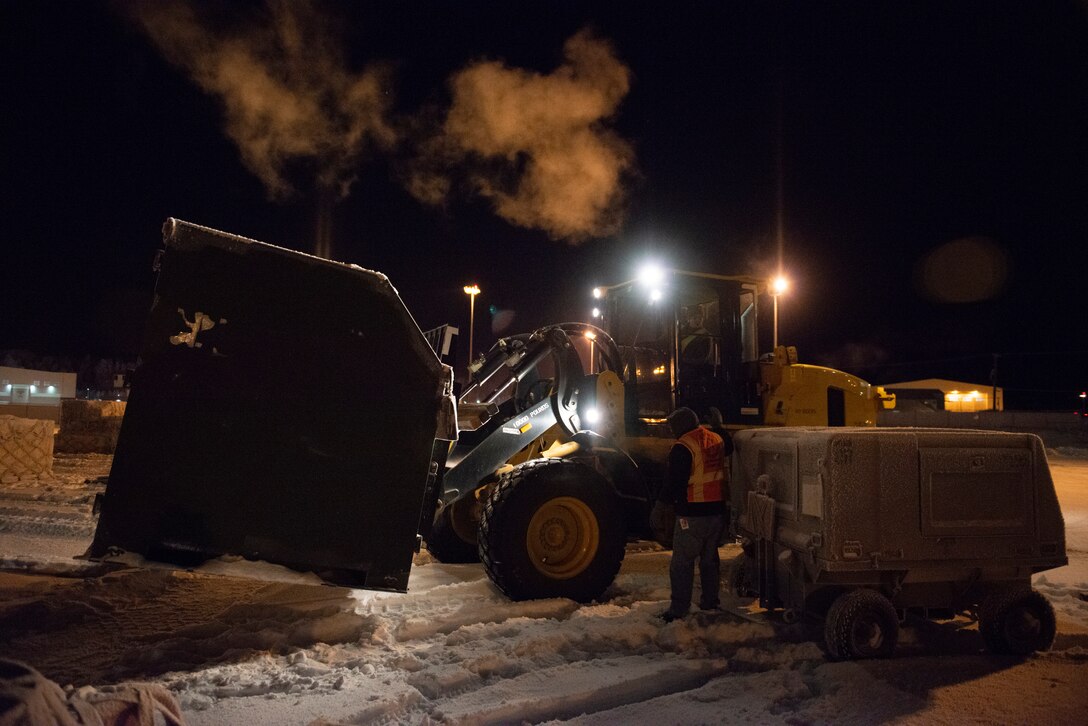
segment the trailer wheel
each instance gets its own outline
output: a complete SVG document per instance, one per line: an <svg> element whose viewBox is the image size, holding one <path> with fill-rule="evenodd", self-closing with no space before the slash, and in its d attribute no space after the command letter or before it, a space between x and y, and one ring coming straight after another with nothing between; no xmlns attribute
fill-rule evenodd
<svg viewBox="0 0 1088 726"><path fill-rule="evenodd" d="M593 469L572 461L556 459L540 459L524 463L501 477L484 503L479 532L479 554L492 581L512 600L561 597L587 602L598 598L614 579L624 555L626 531L620 500L610 484Z"/></svg>
<svg viewBox="0 0 1088 726"><path fill-rule="evenodd" d="M440 507L435 516L431 531L426 540L426 546L431 555L440 562L449 564L466 563L473 563L479 561L477 542L464 539L458 532L454 525L453 518L455 509L466 505L454 502Z"/></svg>
<svg viewBox="0 0 1088 726"><path fill-rule="evenodd" d="M751 576L754 570L752 560L745 554L739 554L730 561L727 569L729 586L734 595L738 597L755 597L759 593L752 587Z"/></svg>
<svg viewBox="0 0 1088 726"><path fill-rule="evenodd" d="M979 615L979 629L988 650L994 653L1024 656L1036 651L1049 649L1056 635L1056 619L1052 605L1041 593L1026 586L1001 590L990 594L982 604Z"/></svg>
<svg viewBox="0 0 1088 726"><path fill-rule="evenodd" d="M872 589L860 588L840 595L832 604L827 614L825 626L825 641L830 655L836 660L884 657L891 655L896 645L898 637L898 616L890 601L882 594Z"/></svg>

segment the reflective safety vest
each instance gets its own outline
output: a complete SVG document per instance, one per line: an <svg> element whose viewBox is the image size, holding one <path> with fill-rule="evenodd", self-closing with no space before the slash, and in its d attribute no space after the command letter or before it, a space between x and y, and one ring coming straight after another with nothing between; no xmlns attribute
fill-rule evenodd
<svg viewBox="0 0 1088 726"><path fill-rule="evenodd" d="M687 502L693 503L722 501L724 488L727 480L727 473L724 452L724 443L721 437L708 429L701 426L679 437L679 442L692 454L692 465L687 487Z"/></svg>

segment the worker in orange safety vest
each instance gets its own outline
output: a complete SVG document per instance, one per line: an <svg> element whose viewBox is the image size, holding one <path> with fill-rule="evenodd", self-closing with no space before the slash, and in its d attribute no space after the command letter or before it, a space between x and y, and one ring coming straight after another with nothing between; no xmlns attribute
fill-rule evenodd
<svg viewBox="0 0 1088 726"><path fill-rule="evenodd" d="M667 623L687 614L692 600L695 566L698 561L701 587L700 610L719 610L720 575L719 542L728 521L728 457L732 450L731 441L700 425L697 415L689 408L679 408L669 416L668 421L673 434L678 440L670 452L665 482L655 507L659 512L670 505L675 512L670 569L671 600L669 608L660 616Z"/></svg>

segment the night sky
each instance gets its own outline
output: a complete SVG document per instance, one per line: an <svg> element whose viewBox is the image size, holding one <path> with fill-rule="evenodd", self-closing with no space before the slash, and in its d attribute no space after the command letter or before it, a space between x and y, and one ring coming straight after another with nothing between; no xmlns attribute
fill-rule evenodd
<svg viewBox="0 0 1088 726"><path fill-rule="evenodd" d="M3 166L0 347L57 355L135 356L155 279L151 269L164 219L171 216L307 252L314 250L319 209L329 209L331 257L387 273L423 329L447 322L468 328L467 283L479 283L475 348L543 324L588 317L591 286L626 280L647 256L679 268L770 276L780 260L794 287L782 300L780 340L798 346L802 362L832 365L881 383L931 376L988 383L995 352L1008 407L1074 410L1088 381L1088 321L1083 292L1088 234L1088 6L1081 2L831 3L370 2L304 5L191 3L179 6L203 33L178 40L154 35L164 11L130 3L26 1L0 3ZM378 78L367 140L346 152L325 144L276 166L277 191L229 131L231 102L199 80L200 49L217 54L241 38L266 38L284 14L304 18L302 58L335 58L335 74L310 67L303 83ZM552 133L490 156L471 146L475 120L454 138L459 79L483 68L528 85L590 73L563 53L579 37L614 74L589 88L611 98L576 134ZM577 232L497 208L529 184L535 163L583 147L612 157L617 181L598 220ZM408 191L424 173L444 184L438 205ZM252 58L279 73L284 67L265 46ZM320 101L340 108L343 100L318 93ZM349 192L330 205L330 188Z"/></svg>

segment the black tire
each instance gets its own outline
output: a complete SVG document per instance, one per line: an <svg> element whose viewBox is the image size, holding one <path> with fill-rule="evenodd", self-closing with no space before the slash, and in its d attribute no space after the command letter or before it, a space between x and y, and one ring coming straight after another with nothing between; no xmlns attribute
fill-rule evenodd
<svg viewBox="0 0 1088 726"><path fill-rule="evenodd" d="M651 535L653 540L666 549L672 549L675 521L675 507L659 501L654 503L651 509L649 519Z"/></svg>
<svg viewBox="0 0 1088 726"><path fill-rule="evenodd" d="M889 600L883 594L871 589L861 588L840 595L829 608L825 624L825 641L830 654L835 660L889 657L894 650L897 642L899 629L897 613Z"/></svg>
<svg viewBox="0 0 1088 726"><path fill-rule="evenodd" d="M1039 592L1025 586L1003 589L990 594L982 604L979 615L979 629L988 650L994 653L1024 656L1034 652L1050 649L1056 635L1056 617L1051 603Z"/></svg>
<svg viewBox="0 0 1088 726"><path fill-rule="evenodd" d="M431 555L440 562L450 564L474 563L479 561L478 546L476 541L468 542L458 534L453 526L451 516L454 506L441 506L435 516L431 531L426 541L426 546Z"/></svg>
<svg viewBox="0 0 1088 726"><path fill-rule="evenodd" d="M626 529L620 500L609 482L591 468L572 461L555 459L541 459L526 462L500 478L485 502L479 529L479 554L492 581L511 599L564 598L587 602L597 599L613 581L623 559L626 541Z"/></svg>
<svg viewBox="0 0 1088 726"><path fill-rule="evenodd" d="M754 566L747 554L739 554L730 561L727 569L729 586L734 595L738 597L753 597L759 595L751 583L751 576L754 572Z"/></svg>

